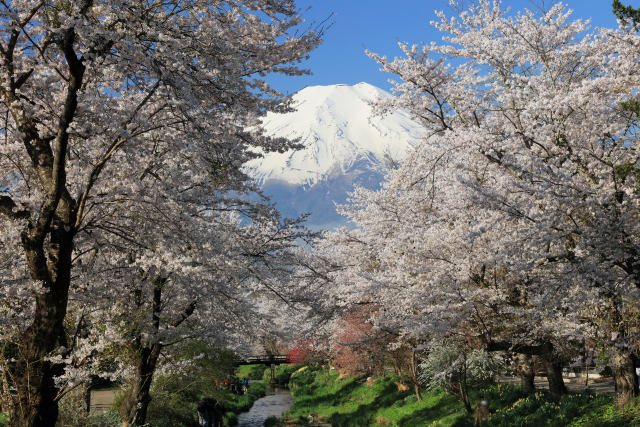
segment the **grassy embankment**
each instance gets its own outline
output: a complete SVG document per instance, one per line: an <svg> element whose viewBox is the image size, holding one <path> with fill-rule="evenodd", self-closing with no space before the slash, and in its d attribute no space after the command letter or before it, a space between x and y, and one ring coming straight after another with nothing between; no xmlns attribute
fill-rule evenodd
<svg viewBox="0 0 640 427"><path fill-rule="evenodd" d="M284 364L275 366L274 375L275 383L280 385L285 386L289 384L292 374L297 371L301 367L293 365ZM271 380L271 375L270 368L266 368L264 372L262 377L263 383L269 384Z"/></svg>
<svg viewBox="0 0 640 427"><path fill-rule="evenodd" d="M302 425L312 422L324 422L339 426L473 426L473 418L465 414L463 405L452 396L442 392L425 392L421 403L411 391L398 392L394 376L377 378L373 386L369 386L363 377L340 378L336 372L317 368L299 370L292 375L290 386L295 398L294 405L286 415L286 420ZM615 410L611 398L607 396L596 396L586 393L567 395L557 402L552 400L544 391L527 396L521 393L518 387L504 385L500 386L494 385L482 391L472 392L472 402L483 399L490 401L491 418L481 425L492 426L621 426L640 425L640 401L631 409ZM268 425L279 425L276 420L270 419Z"/></svg>
<svg viewBox="0 0 640 427"><path fill-rule="evenodd" d="M268 369L263 365L257 364L255 365L242 365L237 367L235 373L236 376L241 379L258 380L263 379L264 372Z"/></svg>

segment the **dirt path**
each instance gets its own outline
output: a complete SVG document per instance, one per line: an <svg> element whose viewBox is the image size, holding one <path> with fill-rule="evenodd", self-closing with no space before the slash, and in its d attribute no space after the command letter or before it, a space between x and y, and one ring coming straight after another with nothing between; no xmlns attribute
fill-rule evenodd
<svg viewBox="0 0 640 427"><path fill-rule="evenodd" d="M605 394L612 395L615 393L613 379L609 377L601 377L599 378L589 379L588 389L596 394ZM585 378L577 378L564 378L565 385L566 385L570 392L585 392ZM535 383L536 389L541 389L548 390L548 383L546 377L535 377ZM518 377L499 377L497 382L508 384L519 384L520 381Z"/></svg>

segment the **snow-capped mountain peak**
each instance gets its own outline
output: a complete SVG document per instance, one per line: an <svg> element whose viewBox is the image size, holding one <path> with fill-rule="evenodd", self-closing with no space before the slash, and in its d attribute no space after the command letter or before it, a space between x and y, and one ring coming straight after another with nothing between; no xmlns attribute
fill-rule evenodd
<svg viewBox="0 0 640 427"><path fill-rule="evenodd" d="M267 134L280 137L299 138L305 149L280 153L268 153L262 158L247 163L246 167L250 174L261 184L277 181L291 185L311 186L332 176L344 174L363 161L373 166L382 163L386 154L397 160L424 135L424 129L404 111L398 110L381 117L373 115L370 101L392 96L383 90L366 83L361 83L354 85L310 86L293 95L293 105L296 111L284 114L269 113L262 122Z"/></svg>

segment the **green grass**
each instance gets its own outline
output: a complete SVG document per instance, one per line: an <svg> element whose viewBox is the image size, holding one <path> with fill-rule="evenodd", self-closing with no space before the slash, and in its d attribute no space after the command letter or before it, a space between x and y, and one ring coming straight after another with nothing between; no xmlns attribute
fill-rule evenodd
<svg viewBox="0 0 640 427"><path fill-rule="evenodd" d="M278 417L274 416L269 416L264 422L264 427L277 427L281 425L281 421Z"/></svg>
<svg viewBox="0 0 640 427"><path fill-rule="evenodd" d="M493 387L483 392L483 397L489 400L492 417L483 425L500 427L515 426L588 426L592 427L640 425L640 400L636 400L630 407L616 410L611 397L604 395L595 395L587 393L571 393L564 396L558 401L551 399L547 393L540 391L530 395L523 394L518 387L504 385L500 387Z"/></svg>
<svg viewBox="0 0 640 427"><path fill-rule="evenodd" d="M294 403L287 416L299 423L306 423L312 416L336 426L354 426L389 425L406 426L427 425L435 422L444 425L464 425L465 418L463 406L454 397L439 393L426 394L422 402L418 402L416 396L410 391L398 392L395 382L397 378L389 376L378 378L373 386L368 386L363 377L340 378L335 371L310 368L292 374L290 386L295 397Z"/></svg>
<svg viewBox="0 0 640 427"><path fill-rule="evenodd" d="M266 387L263 383L250 383L248 389L248 393L244 395L238 395L230 393L225 393L225 405L228 410L237 413L248 411L257 399L265 395Z"/></svg>
<svg viewBox="0 0 640 427"><path fill-rule="evenodd" d="M255 364L253 365L243 365L237 367L235 373L237 377L242 379L246 378L252 380L259 380L263 379L264 370L269 369L265 365L259 364Z"/></svg>
<svg viewBox="0 0 640 427"><path fill-rule="evenodd" d="M336 372L318 368L306 368L294 373L291 377L290 385L295 401L286 418L301 425L319 421L326 422L336 426L449 426L460 427L473 425L473 418L467 415L462 404L454 397L443 392L433 391L423 393L423 399L420 403L411 391L398 392L395 384L396 378L392 376L377 378L373 386L368 385L363 377L340 378ZM522 426L574 426L607 427L640 425L640 398L629 408L616 411L610 396L597 396L586 393L569 394L555 402L545 391L526 396L517 386L495 385L471 394L472 407L480 400L488 400L492 418L481 425L501 427ZM277 425L275 420L270 420L270 425Z"/></svg>
<svg viewBox="0 0 640 427"><path fill-rule="evenodd" d="M292 373L299 369L299 366L284 364L280 365L276 365L274 371L274 376L277 384L285 385L289 383L290 377ZM271 379L271 374L270 367L264 370L262 378L264 382L268 384Z"/></svg>

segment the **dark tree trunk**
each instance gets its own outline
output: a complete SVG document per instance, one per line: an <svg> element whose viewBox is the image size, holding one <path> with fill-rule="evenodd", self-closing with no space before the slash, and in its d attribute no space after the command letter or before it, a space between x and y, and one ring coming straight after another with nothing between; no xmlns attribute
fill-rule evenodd
<svg viewBox="0 0 640 427"><path fill-rule="evenodd" d="M157 276L153 283L152 318L151 331L154 338L151 342L144 342L139 334L132 344L132 349L135 353L137 362L135 379L128 388L125 398L120 407L120 413L123 419L123 425L140 426L145 424L148 408L151 401L150 389L157 364L163 346L157 339L157 335L160 329L160 321L162 309L162 290L168 279ZM183 311L180 316L167 326L177 327L195 311L195 302L191 302ZM142 292L135 292L134 297L139 308L144 305Z"/></svg>
<svg viewBox="0 0 640 427"><path fill-rule="evenodd" d="M145 425L148 408L151 401L150 388L162 346L157 343L147 347L143 347L140 351L140 357L136 369L136 377L127 390L126 395L120 407L120 413L126 425L133 426L140 426Z"/></svg>
<svg viewBox="0 0 640 427"><path fill-rule="evenodd" d="M15 386L17 391L16 400L13 405L13 411L10 416L9 425L15 427L53 427L58 417L58 407L55 399L57 392L54 381L53 367L48 362L34 362L29 365L24 366L24 356L16 365L16 374L23 376L16 378Z"/></svg>
<svg viewBox="0 0 640 427"><path fill-rule="evenodd" d="M638 377L635 368L635 359L630 352L622 351L616 351L611 361L613 372L616 392L615 397L615 406L619 408L630 404L632 398L638 396Z"/></svg>
<svg viewBox="0 0 640 427"><path fill-rule="evenodd" d="M120 412L124 425L137 426L145 424L148 407L151 400L150 388L162 346L157 340L150 342L144 342L141 335L137 335L131 346L136 356L136 376L129 386L125 397L120 407ZM156 337L159 330L162 296L162 289L167 280L158 276L153 283L152 318L152 336ZM139 309L144 306L143 292L137 290L134 294L135 302Z"/></svg>
<svg viewBox="0 0 640 427"><path fill-rule="evenodd" d="M567 390L563 380L562 373L562 366L560 362L556 361L545 361L547 377L549 385L549 389L551 394L555 399L560 398L564 394L566 394Z"/></svg>
<svg viewBox="0 0 640 427"><path fill-rule="evenodd" d="M470 415L473 413L472 407L471 406L467 388L466 384L466 380L459 382L461 400L462 400L467 414Z"/></svg>
<svg viewBox="0 0 640 427"><path fill-rule="evenodd" d="M562 375L562 361L558 355L553 350L553 346L549 343L544 346L545 350L542 356L545 368L551 396L555 399L559 399L564 394L566 394L567 390Z"/></svg>
<svg viewBox="0 0 640 427"><path fill-rule="evenodd" d="M463 353L464 360L462 370L459 377L459 383L460 395L466 410L468 416L472 414L472 409L468 392L467 375L467 355Z"/></svg>
<svg viewBox="0 0 640 427"><path fill-rule="evenodd" d="M610 302L609 318L613 329L617 337L614 338L612 331L612 341L610 344L610 349L613 354L611 358L610 363L613 373L615 389L615 407L620 408L630 404L632 398L638 396L638 377L635 370L635 358L631 352L623 347L616 347L618 338L623 339L627 335L624 325L623 311L622 310L623 304L621 296L610 292L608 295Z"/></svg>
<svg viewBox="0 0 640 427"><path fill-rule="evenodd" d="M520 378L520 382L522 391L526 393L531 393L535 392L535 375L533 358L529 355L518 353L517 356L517 372Z"/></svg>
<svg viewBox="0 0 640 427"><path fill-rule="evenodd" d="M420 402L422 401L422 397L420 387L418 383L414 383L414 391L416 395L418 402Z"/></svg>
<svg viewBox="0 0 640 427"><path fill-rule="evenodd" d="M18 356L15 364L10 368L16 391L12 404L9 425L23 427L37 426L42 427L54 426L58 416L57 393L54 377L63 373L64 366L54 365L45 359L61 346L67 347L63 322L66 315L71 274L73 242L76 230L76 205L67 188L65 164L69 139L68 129L74 118L77 106L77 95L82 85L85 68L74 49L76 35L72 27L61 33L58 45L67 62L69 74L64 105L59 117L55 138L51 141L40 137L37 121L17 105L15 87L3 92L3 101L10 106L9 110L18 130L23 133L22 139L44 195L37 213L26 215L30 220L21 234L21 240L25 258L32 280L43 285L44 291L35 294L35 306L32 323L18 335ZM87 12L92 2L85 2L81 13ZM6 59L12 54L11 50L5 53Z"/></svg>
<svg viewBox="0 0 640 427"><path fill-rule="evenodd" d="M19 337L18 351L19 355L12 369L12 375L15 380L16 394L10 416L9 425L19 427L53 427L57 419L58 409L56 398L58 391L53 378L63 373L64 367L44 360L58 348L67 346L63 322L66 315L71 273L71 260L73 244L73 234L67 226L67 232L62 222L56 218L51 229L51 240L48 247L47 256L44 255L43 242L33 239L26 231L23 235L23 245L33 280L40 281L48 292L37 294L33 322Z"/></svg>
<svg viewBox="0 0 640 427"><path fill-rule="evenodd" d="M549 342L545 342L539 345L529 345L513 344L503 341L491 342L487 347L488 351L512 351L531 356L536 355L540 357L544 364L551 394L554 398L558 398L567 392L562 376L562 359L555 353L553 344Z"/></svg>
<svg viewBox="0 0 640 427"><path fill-rule="evenodd" d="M89 414L91 409L91 395L92 385L90 381L85 387L83 391L84 391L84 400L85 410L87 414Z"/></svg>

